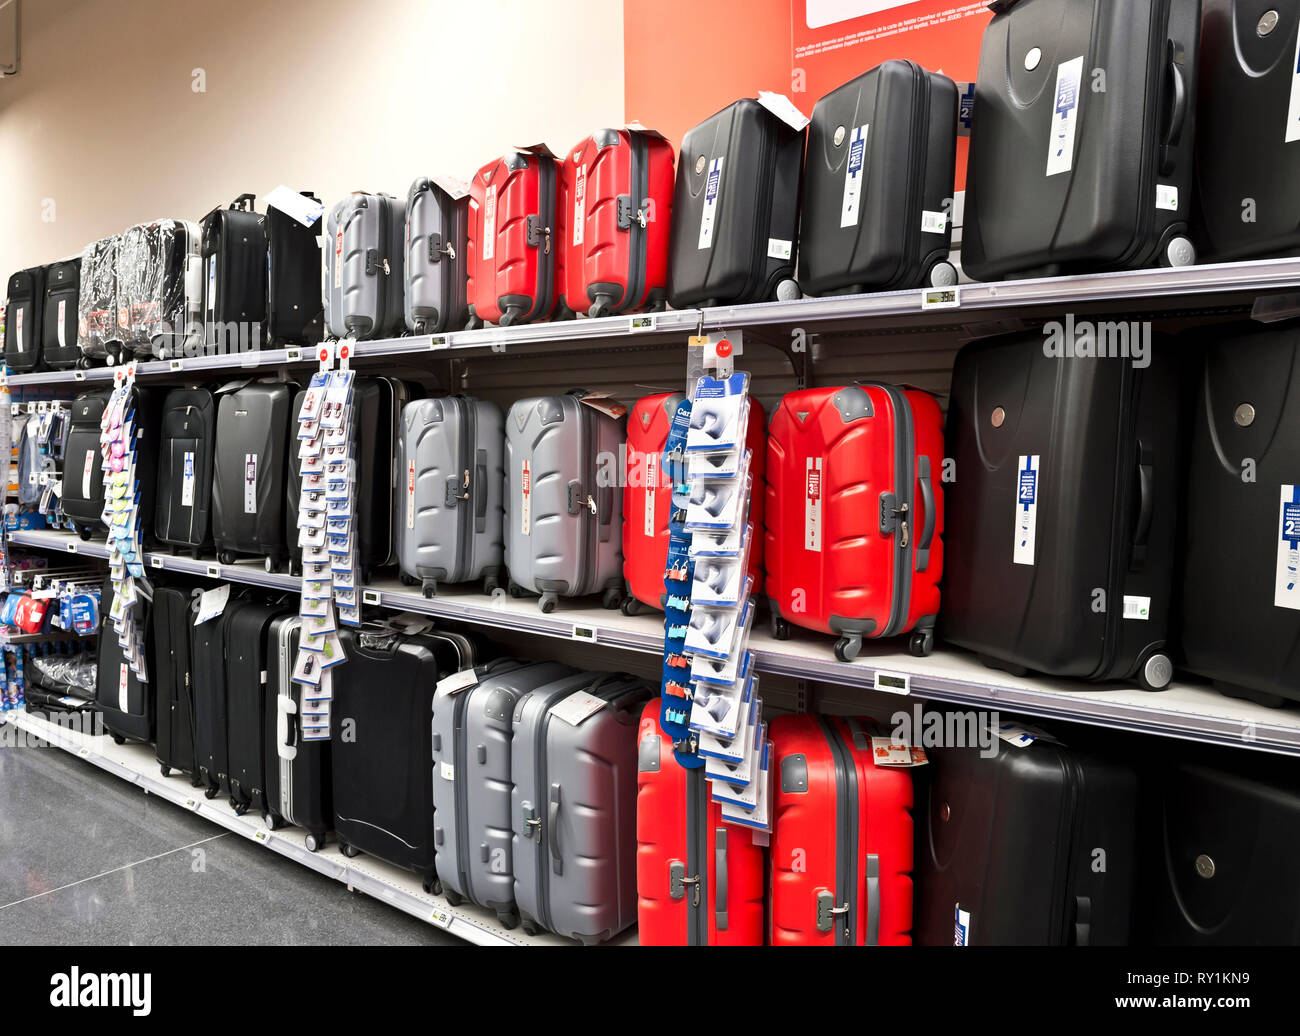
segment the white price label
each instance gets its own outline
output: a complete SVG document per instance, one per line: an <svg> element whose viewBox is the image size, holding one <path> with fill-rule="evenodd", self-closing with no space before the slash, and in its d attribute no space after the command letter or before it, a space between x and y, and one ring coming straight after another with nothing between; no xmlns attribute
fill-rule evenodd
<svg viewBox="0 0 1300 1036"><path fill-rule="evenodd" d="M874 678L874 689L882 692L906 695L910 695L910 674L882 671L876 671Z"/></svg>

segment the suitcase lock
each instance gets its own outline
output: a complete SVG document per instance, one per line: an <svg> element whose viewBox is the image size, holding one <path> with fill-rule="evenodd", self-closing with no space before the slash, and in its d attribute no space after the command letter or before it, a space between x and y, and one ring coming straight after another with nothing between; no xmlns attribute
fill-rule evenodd
<svg viewBox="0 0 1300 1036"><path fill-rule="evenodd" d="M820 932L829 932L833 930L835 918L840 915L847 915L850 910L849 905L838 906L834 905L834 896L829 890L822 890L817 893L816 900L816 929Z"/></svg>
<svg viewBox="0 0 1300 1036"><path fill-rule="evenodd" d="M525 801L521 805L524 824L523 837L531 840L535 835L540 841L542 821L536 810L530 803Z"/></svg>
<svg viewBox="0 0 1300 1036"><path fill-rule="evenodd" d="M680 861L672 861L670 865L670 882L669 887L670 899L681 899L685 897L686 886L692 886L692 907L699 907L701 898L698 876L688 877L685 872L685 864Z"/></svg>
<svg viewBox="0 0 1300 1036"><path fill-rule="evenodd" d="M616 222L620 230L630 230L635 222L642 230L648 226L648 216L644 207L633 209L633 201L631 195L620 195L617 199Z"/></svg>
<svg viewBox="0 0 1300 1036"><path fill-rule="evenodd" d="M545 239L544 254L550 254L551 248L551 236L552 232L550 227L542 227L540 223L540 217L536 215L528 215L526 225L527 244L531 247L538 247Z"/></svg>
<svg viewBox="0 0 1300 1036"><path fill-rule="evenodd" d="M429 236L429 252L428 259L431 264L440 262L443 255L453 262L456 258L456 252L453 245L449 242L444 245L441 235L434 234Z"/></svg>
<svg viewBox="0 0 1300 1036"><path fill-rule="evenodd" d="M909 506L905 501L899 507L897 497L892 493L882 493L880 497L880 530L883 535L896 532L900 536L899 546L901 550L909 545L909 533L907 517L909 513Z"/></svg>
<svg viewBox="0 0 1300 1036"><path fill-rule="evenodd" d="M366 275L376 275L381 268L386 276L391 274L389 262L387 258L380 259L377 249L367 249L366 256Z"/></svg>

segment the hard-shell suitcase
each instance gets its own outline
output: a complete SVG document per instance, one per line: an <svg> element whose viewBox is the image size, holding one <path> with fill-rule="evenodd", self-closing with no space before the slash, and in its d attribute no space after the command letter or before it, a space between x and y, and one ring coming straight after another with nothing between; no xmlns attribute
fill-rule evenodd
<svg viewBox="0 0 1300 1036"><path fill-rule="evenodd" d="M802 714L775 717L770 726L775 780L772 836L769 852L771 867L771 945L910 945L913 914L913 787L909 770L876 766L871 741L873 729L867 721Z"/></svg>
<svg viewBox="0 0 1300 1036"><path fill-rule="evenodd" d="M152 677L155 684L156 726L156 754L163 776L178 772L189 776L194 787L200 784L195 739L194 690L192 684L191 631L195 612L191 593L185 588L155 586L152 605L156 661Z"/></svg>
<svg viewBox="0 0 1300 1036"><path fill-rule="evenodd" d="M638 766L636 878L638 899L638 941L640 945L691 945L758 946L764 942L765 892L764 853L746 829L724 822L720 804L712 800L703 768L680 767L674 756L672 739L659 728L660 699L652 699L643 710L638 731Z"/></svg>
<svg viewBox="0 0 1300 1036"><path fill-rule="evenodd" d="M464 327L468 316L466 262L470 203L468 194L456 197L435 181L423 177L414 181L409 189L406 206L405 323L409 331L421 334L434 334Z"/></svg>
<svg viewBox="0 0 1300 1036"><path fill-rule="evenodd" d="M81 281L81 258L72 259L52 264L46 268L46 281L43 305L44 311L41 324L43 339L43 362L53 369L72 369L82 357L78 346L79 300Z"/></svg>
<svg viewBox="0 0 1300 1036"><path fill-rule="evenodd" d="M1264 330L1258 326L1214 331L1196 387L1185 514L1187 546L1180 579L1182 660L1191 671L1213 680L1220 691L1274 705L1300 700L1300 324ZM1231 602L1229 607L1210 606L1210 602Z"/></svg>
<svg viewBox="0 0 1300 1036"><path fill-rule="evenodd" d="M336 338L377 339L400 333L403 323L405 213L403 203L388 195L356 192L336 204L327 216L324 273L325 324L328 334Z"/></svg>
<svg viewBox="0 0 1300 1036"><path fill-rule="evenodd" d="M138 593L132 616L143 636L147 680L142 680L132 667L118 641L118 635L109 616L115 598L111 579L106 579L101 591L101 613L103 620L97 647L97 668L96 709L102 718L105 729L119 742L126 740L149 742L154 740L155 718L155 675L154 637L149 603L143 594Z"/></svg>
<svg viewBox="0 0 1300 1036"><path fill-rule="evenodd" d="M244 599L232 598L227 603L221 614L190 629L194 718L194 735L199 785L204 787L207 799L230 794L229 776L226 630L231 617L249 603Z"/></svg>
<svg viewBox="0 0 1300 1036"><path fill-rule="evenodd" d="M312 345L322 340L324 332L323 300L320 281L322 266L321 239L321 220L307 227L296 218L271 205L264 216L267 241L266 340L269 346L277 348L288 343ZM319 205L319 199L309 191L301 191L301 195Z"/></svg>
<svg viewBox="0 0 1300 1036"><path fill-rule="evenodd" d="M100 440L100 424L111 390L97 390L77 396L72 405L64 451L62 509L74 528L88 536L92 530L102 529L102 515L104 503L103 464Z"/></svg>
<svg viewBox="0 0 1300 1036"><path fill-rule="evenodd" d="M606 941L637 922L636 867L637 725L643 704L653 693L645 682L629 675L588 672L567 676L518 699L514 705L511 759L512 781L511 809L515 897L525 932L535 932L539 927L590 944ZM594 709L585 703L594 697L604 701ZM578 712L569 712L578 698Z"/></svg>
<svg viewBox="0 0 1300 1036"><path fill-rule="evenodd" d="M1173 675L1167 645L1179 491L1181 398L1177 364L1151 341L1143 349L1149 366L1140 369L1129 359L1059 354L1047 334L1026 334L966 345L956 360L949 402L947 441L956 479L945 485L947 545L940 635L947 641L977 652L985 663L1001 668L1099 680L1137 678L1148 690L1164 687ZM1061 341L1083 345L1086 330L1066 320Z"/></svg>
<svg viewBox="0 0 1300 1036"><path fill-rule="evenodd" d="M118 322L117 275L117 254L121 238L115 235L92 243L83 250L81 257L81 278L78 302L78 325L77 344L87 363L93 360L103 360L120 346L121 333Z"/></svg>
<svg viewBox="0 0 1300 1036"><path fill-rule="evenodd" d="M282 510L286 489L288 441L290 432L290 386L279 383L253 383L220 395L218 404L212 499L212 537L222 563L231 565L239 554L264 556L276 568L287 558Z"/></svg>
<svg viewBox="0 0 1300 1036"><path fill-rule="evenodd" d="M932 649L944 559L943 419L936 399L921 390L870 382L845 387L803 390L785 396L772 421L768 438L766 533L766 589L777 637L788 636L788 623L840 635L834 649L841 662L856 657L864 637L875 639L913 632L910 646L914 654L928 655Z"/></svg>
<svg viewBox="0 0 1300 1036"><path fill-rule="evenodd" d="M540 594L542 611L553 611L559 596L573 597L603 591L605 607L618 607L622 594L621 508L622 493L599 477L603 456L616 464L620 445L624 443L624 422L581 401L582 392L524 399L513 404L506 419L506 465L508 482L505 505L505 558L512 590Z"/></svg>
<svg viewBox="0 0 1300 1036"><path fill-rule="evenodd" d="M1300 70L1300 7L1267 0L1202 0L1200 71L1196 117L1196 162L1193 239L1207 261L1224 261L1300 253L1300 203L1294 188L1300 173L1300 87L1296 86Z"/></svg>
<svg viewBox="0 0 1300 1036"><path fill-rule="evenodd" d="M568 310L594 317L664 307L667 295L669 238L674 186L673 146L656 132L633 129L602 129L583 140L565 156L562 204L566 207L568 231L558 244L565 252L565 279L561 287Z"/></svg>
<svg viewBox="0 0 1300 1036"><path fill-rule="evenodd" d="M990 730L993 756L976 747L925 748L930 762L917 772L915 941L920 945L1123 945L1129 940L1135 871L1136 777L1130 767L1041 739L1021 748L1004 743Z"/></svg>
<svg viewBox="0 0 1300 1036"><path fill-rule="evenodd" d="M560 165L546 147L528 151L512 151L480 168L471 182L467 271L467 296L473 328L488 322L504 326L548 318L556 308L564 283L565 210L559 202Z"/></svg>
<svg viewBox="0 0 1300 1036"><path fill-rule="evenodd" d="M303 736L304 685L292 681L301 630L301 619L295 615L279 615L269 625L266 661L270 680L266 696L265 797L271 819L304 828L306 849L314 852L323 847L332 822L330 741L308 739Z"/></svg>
<svg viewBox="0 0 1300 1036"><path fill-rule="evenodd" d="M805 136L752 99L740 99L687 132L680 150L673 206L669 283L673 308L758 302L798 293L792 281L795 271L799 195Z"/></svg>
<svg viewBox="0 0 1300 1036"><path fill-rule="evenodd" d="M201 253L203 264L203 352L207 355L238 353L258 350L263 347L264 323L267 312L268 249L265 217L254 210L255 196L243 193L227 208L215 208L203 218L201 225Z"/></svg>
<svg viewBox="0 0 1300 1036"><path fill-rule="evenodd" d="M958 91L951 79L907 60L889 60L824 95L814 106L804 169L799 248L799 285L812 295L846 294L956 284L956 269L948 262L956 159Z"/></svg>
<svg viewBox="0 0 1300 1036"><path fill-rule="evenodd" d="M225 625L227 733L230 804L241 815L249 811L264 817L269 826L274 826L275 812L267 796L266 767L269 732L268 718L269 672L271 661L278 658L278 652L268 647L268 634L273 622L287 611L283 605L251 602L232 612Z"/></svg>
<svg viewBox="0 0 1300 1036"><path fill-rule="evenodd" d="M980 281L1010 276L1047 276L1154 265L1191 265L1197 256L1187 236L1191 199L1201 0L998 0L983 37L974 103L961 254L964 271Z"/></svg>
<svg viewBox="0 0 1300 1036"><path fill-rule="evenodd" d="M466 899L497 912L501 922L511 929L518 924L512 863L511 760L514 707L519 698L564 677L571 677L575 670L558 662L529 663L514 659L498 659L477 667L473 686L440 690L433 699L432 738L434 833L437 873L445 896L454 906Z"/></svg>
<svg viewBox="0 0 1300 1036"><path fill-rule="evenodd" d="M195 222L166 219L131 227L122 233L117 253L118 332L123 346L134 356L165 359L198 355L202 343L203 269L200 253L201 231Z"/></svg>
<svg viewBox="0 0 1300 1036"><path fill-rule="evenodd" d="M435 860L431 719L433 698L439 679L476 664L477 647L464 636L446 632L398 633L390 629L363 628L357 631L345 627L339 632L348 661L334 670L331 739L332 789L336 835L345 857L363 851L423 876L426 889L432 889L436 877ZM343 737L343 721L349 722L349 737Z"/></svg>
<svg viewBox="0 0 1300 1036"><path fill-rule="evenodd" d="M403 581L422 584L426 596L434 594L439 583L464 583L482 578L489 595L500 583L503 561L504 416L495 404L464 395L411 401L402 412L397 466L399 489L396 501L397 553Z"/></svg>
<svg viewBox="0 0 1300 1036"><path fill-rule="evenodd" d="M187 549L196 557L210 541L216 407L211 391L201 388L175 388L166 395L162 409L154 530L155 539L174 550Z"/></svg>
<svg viewBox="0 0 1300 1036"><path fill-rule="evenodd" d="M47 267L39 266L16 272L9 279L7 287L7 300L4 336L4 360L9 371L19 373L34 371L42 368L44 302L45 298Z"/></svg>

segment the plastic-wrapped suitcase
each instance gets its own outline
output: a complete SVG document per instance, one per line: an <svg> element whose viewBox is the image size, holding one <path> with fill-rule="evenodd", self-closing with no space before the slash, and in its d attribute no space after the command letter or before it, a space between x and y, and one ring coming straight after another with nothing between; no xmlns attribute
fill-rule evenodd
<svg viewBox="0 0 1300 1036"><path fill-rule="evenodd" d="M1013 747L989 732L995 753L987 758L978 747L926 748L929 764L917 771L917 821L914 937L918 945L1123 945L1129 939L1134 881L1137 779L1129 766L1041 739L1023 747Z"/></svg>
<svg viewBox="0 0 1300 1036"><path fill-rule="evenodd" d="M225 625L227 730L230 805L240 815L250 811L265 818L268 827L273 827L275 814L267 795L266 769L269 728L268 722L269 672L272 659L278 659L278 651L268 644L268 635L274 620L286 614L284 605L250 602L231 613Z"/></svg>
<svg viewBox="0 0 1300 1036"><path fill-rule="evenodd" d="M266 341L269 347L277 348L288 343L315 344L322 339L324 332L323 300L320 281L322 264L320 219L308 226L273 205L269 205L264 218L267 240ZM302 196L317 204L321 202L311 191L301 191Z"/></svg>
<svg viewBox="0 0 1300 1036"><path fill-rule="evenodd" d="M1197 257L1187 236L1191 197L1201 0L998 0L983 37L974 103L961 256L964 271L979 281L1010 276L1048 276L1154 265L1190 266Z"/></svg>
<svg viewBox="0 0 1300 1036"><path fill-rule="evenodd" d="M281 383L252 383L220 395L217 412L212 499L212 537L222 564L232 564L238 555L262 555L274 571L288 558L282 512L285 493L290 416L291 387Z"/></svg>
<svg viewBox="0 0 1300 1036"><path fill-rule="evenodd" d="M941 481L944 458L942 416L936 399L918 389L868 382L850 386L799 391L785 396L772 421L768 438L766 533L766 587L775 635L785 638L789 623L839 635L834 651L841 662L857 657L863 638L877 639L912 632L912 653L926 656L932 651L944 563L944 491Z"/></svg>
<svg viewBox="0 0 1300 1036"><path fill-rule="evenodd" d="M523 930L531 934L542 928L590 944L606 941L637 922L636 877L637 727L641 709L653 692L644 681L628 675L588 672L567 676L518 699L514 705L511 757L514 887ZM604 701L593 709L592 698Z"/></svg>
<svg viewBox="0 0 1300 1036"><path fill-rule="evenodd" d="M329 213L326 230L324 273L325 325L328 334L336 338L377 339L400 333L403 327L405 274L404 269L405 213L403 203L388 195L356 192L336 204Z"/></svg>
<svg viewBox="0 0 1300 1036"><path fill-rule="evenodd" d="M565 209L559 202L560 164L543 145L535 149L510 152L479 169L471 183L467 253L467 293L472 327L480 327L485 322L505 326L550 317L562 295L565 229Z"/></svg>
<svg viewBox="0 0 1300 1036"><path fill-rule="evenodd" d="M956 270L948 260L955 178L958 90L950 79L907 60L889 60L822 96L813 110L804 175L799 247L799 284L805 292L819 296L956 284Z"/></svg>
<svg viewBox="0 0 1300 1036"><path fill-rule="evenodd" d="M98 637L97 664L96 710L101 716L105 728L119 744L126 739L144 742L153 742L156 716L155 703L156 684L153 628L149 603L143 594L138 593L133 616L143 637L147 680L142 680L132 667L118 641L118 635L109 616L114 598L112 579L106 579L101 591L102 628Z"/></svg>
<svg viewBox="0 0 1300 1036"><path fill-rule="evenodd" d="M466 263L470 203L468 194L452 194L439 183L423 176L411 184L406 202L405 321L407 330L421 334L434 334L464 327L468 314Z"/></svg>
<svg viewBox="0 0 1300 1036"><path fill-rule="evenodd" d="M495 912L504 925L513 929L518 923L512 861L511 761L514 707L519 698L576 672L570 667L556 662L534 663L501 658L477 667L473 685L440 689L433 698L432 721L434 836L437 872L444 894L454 906L467 899Z"/></svg>
<svg viewBox="0 0 1300 1036"><path fill-rule="evenodd" d="M164 399L162 412L154 526L155 539L174 550L187 549L196 557L210 541L216 407L211 391L201 388L173 388Z"/></svg>
<svg viewBox="0 0 1300 1036"><path fill-rule="evenodd" d="M775 717L770 724L775 784L772 837L769 852L771 867L770 943L776 945L872 946L910 944L913 914L913 787L909 770L875 765L869 721L801 714Z"/></svg>
<svg viewBox="0 0 1300 1036"><path fill-rule="evenodd" d="M1272 705L1300 700L1300 324L1266 329L1257 326L1214 330L1195 390L1185 517L1186 529L1180 596L1182 660L1189 670L1212 680L1222 692ZM1206 602L1231 602L1231 607L1208 607Z"/></svg>
<svg viewBox="0 0 1300 1036"><path fill-rule="evenodd" d="M102 529L102 515L104 503L103 466L100 439L100 424L111 390L97 390L78 395L72 404L66 443L64 447L62 509L75 529L89 535L92 530Z"/></svg>
<svg viewBox="0 0 1300 1036"><path fill-rule="evenodd" d="M780 297L798 297L794 283L800 183L805 137L753 99L741 99L720 111L686 133L680 150L673 206L669 280L671 304L676 308L758 302Z"/></svg>
<svg viewBox="0 0 1300 1036"><path fill-rule="evenodd" d="M1146 689L1162 689L1173 675L1167 646L1179 501L1182 396L1177 363L1152 339L1142 349L1150 366L1137 367L1132 359L1058 355L1048 335L1041 333L991 339L965 346L956 359L949 401L947 444L957 478L945 485L946 553L940 633L944 640L977 652L985 663L1000 668L1098 680L1137 678ZM1065 321L1061 338L1066 347L1084 343L1084 329Z"/></svg>
<svg viewBox="0 0 1300 1036"><path fill-rule="evenodd" d="M78 257L49 265L46 269L46 281L43 304L42 332L43 338L43 362L53 369L70 369L76 366L81 357L81 351L78 345L79 303L81 276L81 259Z"/></svg>
<svg viewBox="0 0 1300 1036"><path fill-rule="evenodd" d="M11 275L8 282L4 345L4 360L9 371L19 373L41 370L44 338L42 329L45 301L47 267L41 266L19 271Z"/></svg>
<svg viewBox="0 0 1300 1036"><path fill-rule="evenodd" d="M122 233L117 252L118 333L123 347L134 356L165 358L198 355L202 342L203 291L202 264L200 253L201 233L197 224L189 221L166 219L131 227Z"/></svg>
<svg viewBox="0 0 1300 1036"><path fill-rule="evenodd" d="M198 782L209 799L230 794L227 719L227 682L226 629L232 615L248 604L241 598L231 598L220 615L190 628L194 717L194 738L198 769Z"/></svg>
<svg viewBox="0 0 1300 1036"><path fill-rule="evenodd" d="M201 253L203 264L203 353L209 355L247 352L262 349L267 303L268 249L265 217L254 210L255 195L242 193L227 209L215 208L203 218L201 225Z"/></svg>
<svg viewBox="0 0 1300 1036"><path fill-rule="evenodd" d="M1200 71L1196 117L1196 162L1193 240L1209 262L1298 254L1300 250L1300 202L1293 187L1300 177L1300 93L1295 85L1300 71L1300 8L1267 0L1202 0Z"/></svg>
<svg viewBox="0 0 1300 1036"><path fill-rule="evenodd" d="M333 672L331 767L335 826L341 853L354 857L360 850L422 875L426 889L431 890L436 879L431 728L432 703L438 681L477 662L478 648L463 635L442 631L400 633L390 628L367 626L355 631L346 627L339 632L348 661ZM341 737L344 718L351 722L351 737Z"/></svg>
<svg viewBox="0 0 1300 1036"><path fill-rule="evenodd" d="M565 395L522 399L511 407L506 422L505 558L513 594L541 594L540 608L547 613L555 608L559 596L573 597L603 591L605 608L618 607L622 597L621 494L615 486L600 485L601 457L610 458L615 465L624 437L624 421L581 401L585 393L575 391Z"/></svg>
<svg viewBox="0 0 1300 1036"><path fill-rule="evenodd" d="M301 630L301 619L295 615L280 615L271 622L268 631L267 656L268 686L266 698L265 799L273 826L280 821L304 828L306 849L315 852L322 848L332 824L330 740L304 738L303 724L304 686L292 680Z"/></svg>
<svg viewBox="0 0 1300 1036"><path fill-rule="evenodd" d="M566 208L568 231L558 244L565 252L563 292L566 306L574 312L599 317L642 309L662 309L667 301L668 253L674 185L674 159L672 145L656 132L628 128L598 130L568 152L564 164L562 205Z"/></svg>
<svg viewBox="0 0 1300 1036"><path fill-rule="evenodd" d="M156 716L155 726L156 754L163 777L175 772L186 774L194 786L199 786L198 766L195 742L194 691L191 677L192 669L190 635L195 611L191 592L184 588L155 586L152 605L154 629L153 641L157 654L154 672Z"/></svg>
<svg viewBox="0 0 1300 1036"><path fill-rule="evenodd" d="M646 704L638 727L638 766L636 878L638 901L638 941L640 945L691 945L758 946L764 942L765 892L764 852L746 829L723 822L720 804L712 800L703 768L685 769L674 759L672 739L659 728L660 698Z"/></svg>
<svg viewBox="0 0 1300 1036"><path fill-rule="evenodd" d="M460 583L484 579L484 592L491 594L501 582L503 559L504 418L499 407L489 402L459 395L413 401L402 412L397 466L399 489L396 504L397 553L403 581L413 585L419 583L428 597L436 593L438 583Z"/></svg>
<svg viewBox="0 0 1300 1036"><path fill-rule="evenodd" d="M118 323L117 278L117 254L121 238L115 235L92 243L84 249L81 256L80 287L78 301L78 326L77 343L86 366L94 360L104 360L120 346L121 334Z"/></svg>

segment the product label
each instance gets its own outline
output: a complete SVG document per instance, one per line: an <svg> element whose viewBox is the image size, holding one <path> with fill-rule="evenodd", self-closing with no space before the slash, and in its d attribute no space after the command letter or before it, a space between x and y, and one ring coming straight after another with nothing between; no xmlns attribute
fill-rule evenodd
<svg viewBox="0 0 1300 1036"><path fill-rule="evenodd" d="M522 466L521 484L522 494L522 500L520 512L521 534L526 536L530 535L531 523L531 469L529 461L525 460Z"/></svg>
<svg viewBox="0 0 1300 1036"><path fill-rule="evenodd" d="M1295 485L1282 485L1281 490L1281 534L1278 549L1274 604L1278 607L1300 610L1300 537L1300 489Z"/></svg>
<svg viewBox="0 0 1300 1036"><path fill-rule="evenodd" d="M442 762L439 769L440 776L444 781L454 782L454 766L452 763Z"/></svg>
<svg viewBox="0 0 1300 1036"><path fill-rule="evenodd" d="M793 242L789 240L770 238L768 244L768 257L780 260L787 260L791 258L793 253Z"/></svg>
<svg viewBox="0 0 1300 1036"><path fill-rule="evenodd" d="M713 159L710 165L705 191L705 197L701 220L698 242L698 251L711 248L715 216L720 188L720 181L724 160L723 155Z"/></svg>
<svg viewBox="0 0 1300 1036"><path fill-rule="evenodd" d="M23 328L24 326L24 307L20 306L16 312L16 345L17 351L24 352Z"/></svg>
<svg viewBox="0 0 1300 1036"><path fill-rule="evenodd" d="M645 469L644 526L643 530L646 537L652 539L656 536L655 513L658 479L659 455L653 451L646 454Z"/></svg>
<svg viewBox="0 0 1300 1036"><path fill-rule="evenodd" d="M192 507L194 500L194 454L191 450L184 453L183 475L181 499L181 505L185 507Z"/></svg>
<svg viewBox="0 0 1300 1036"><path fill-rule="evenodd" d="M860 202L865 160L865 150L869 128L868 124L854 129L850 143L843 192L840 228L856 227L860 221Z"/></svg>
<svg viewBox="0 0 1300 1036"><path fill-rule="evenodd" d="M1293 67L1294 71L1288 113L1288 121L1285 138L1286 143L1300 141L1300 35L1298 35L1295 56Z"/></svg>
<svg viewBox="0 0 1300 1036"><path fill-rule="evenodd" d="M93 468L94 458L96 451L92 449L86 451L84 463L81 487L82 495L82 499L89 499L91 494L91 479Z"/></svg>
<svg viewBox="0 0 1300 1036"><path fill-rule="evenodd" d="M1179 192L1177 186L1158 184L1156 188L1156 209L1171 211L1177 211L1179 206Z"/></svg>
<svg viewBox="0 0 1300 1036"><path fill-rule="evenodd" d="M809 551L820 552L822 548L822 491L823 457L809 457L806 462L805 523L805 549Z"/></svg>
<svg viewBox="0 0 1300 1036"><path fill-rule="evenodd" d="M551 715L573 726L578 726L587 718L600 710L607 704L606 700L585 691L577 691L550 708Z"/></svg>
<svg viewBox="0 0 1300 1036"><path fill-rule="evenodd" d="M245 457L244 500L244 513L254 515L257 511L257 494L256 490L257 478L258 457L257 453L248 453Z"/></svg>
<svg viewBox="0 0 1300 1036"><path fill-rule="evenodd" d="M579 165L574 188L573 230L572 245L579 246L583 244L583 239L585 219L585 193L587 172L585 165Z"/></svg>
<svg viewBox="0 0 1300 1036"><path fill-rule="evenodd" d="M1017 476L1017 494L1013 559L1015 564L1032 566L1035 562L1037 492L1040 469L1040 455L1026 456L1020 455Z"/></svg>
<svg viewBox="0 0 1300 1036"><path fill-rule="evenodd" d="M922 214L921 229L923 233L936 234L946 234L948 227L948 215L944 212L926 210Z"/></svg>
<svg viewBox="0 0 1300 1036"><path fill-rule="evenodd" d="M416 480L414 459L408 462L406 486L406 526L409 530L414 528L415 506L415 486Z"/></svg>
<svg viewBox="0 0 1300 1036"><path fill-rule="evenodd" d="M955 908L955 921L954 946L969 946L971 915L969 911L962 910L958 904Z"/></svg>
<svg viewBox="0 0 1300 1036"><path fill-rule="evenodd" d="M66 300L59 300L57 310L57 339L59 348L67 348L65 335L66 317Z"/></svg>
<svg viewBox="0 0 1300 1036"><path fill-rule="evenodd" d="M483 212L483 234L480 244L482 260L486 261L494 259L494 253L496 226L497 192L497 185L493 184L488 186L485 196Z"/></svg>
<svg viewBox="0 0 1300 1036"><path fill-rule="evenodd" d="M1058 68L1051 136L1049 146L1046 175L1051 176L1072 170L1084 60L1081 56L1062 63Z"/></svg>
<svg viewBox="0 0 1300 1036"><path fill-rule="evenodd" d="M125 713L129 711L128 702L129 668L129 664L125 661L120 662L118 694L118 710Z"/></svg>
<svg viewBox="0 0 1300 1036"><path fill-rule="evenodd" d="M1146 621L1150 619L1151 601L1150 597L1126 595L1123 600L1123 619L1130 620Z"/></svg>
<svg viewBox="0 0 1300 1036"><path fill-rule="evenodd" d="M334 289L341 289L342 285L342 270L343 242L344 236L342 224L337 231L335 249L334 284Z"/></svg>

